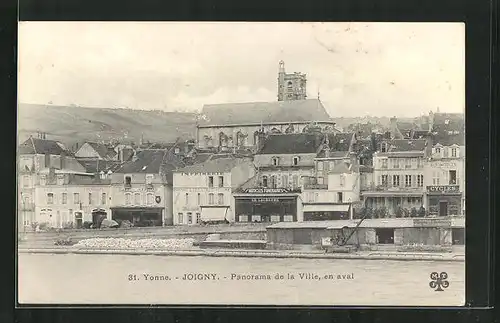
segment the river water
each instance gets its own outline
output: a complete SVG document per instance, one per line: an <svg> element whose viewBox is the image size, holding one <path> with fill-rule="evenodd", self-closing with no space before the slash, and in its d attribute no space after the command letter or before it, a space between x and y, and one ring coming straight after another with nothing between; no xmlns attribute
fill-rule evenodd
<svg viewBox="0 0 500 323"><path fill-rule="evenodd" d="M18 254L18 303L73 304L185 304L286 305L419 306L457 306L465 304L465 262L450 262L355 260L242 258L113 255L39 254ZM449 287L437 292L429 286L431 272L447 272ZM183 280L184 275L190 278L200 276L203 280Z"/></svg>

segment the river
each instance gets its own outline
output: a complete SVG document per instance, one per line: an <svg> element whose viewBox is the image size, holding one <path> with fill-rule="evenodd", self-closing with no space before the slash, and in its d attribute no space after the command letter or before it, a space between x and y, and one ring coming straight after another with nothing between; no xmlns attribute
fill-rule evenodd
<svg viewBox="0 0 500 323"><path fill-rule="evenodd" d="M290 305L417 306L462 306L465 298L465 262L390 261L370 260L286 259L158 256L50 254L18 254L18 299L20 303L45 304L219 304L246 305ZM449 286L442 291L436 291L429 286L431 272L447 272ZM197 280L183 280L184 275Z"/></svg>

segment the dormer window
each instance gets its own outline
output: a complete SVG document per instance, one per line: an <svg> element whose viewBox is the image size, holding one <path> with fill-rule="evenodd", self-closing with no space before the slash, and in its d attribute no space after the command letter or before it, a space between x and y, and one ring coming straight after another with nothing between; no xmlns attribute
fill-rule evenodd
<svg viewBox="0 0 500 323"><path fill-rule="evenodd" d="M436 149L435 147L435 152L438 154L442 153L441 152L441 148L437 147Z"/></svg>
<svg viewBox="0 0 500 323"><path fill-rule="evenodd" d="M457 148L452 148L451 151L451 155L452 157L456 157L458 156L457 153Z"/></svg>
<svg viewBox="0 0 500 323"><path fill-rule="evenodd" d="M130 187L131 185L131 176L125 176L124 181L124 183L126 187Z"/></svg>
<svg viewBox="0 0 500 323"><path fill-rule="evenodd" d="M272 165L274 166L278 166L279 164L279 158L277 157L273 157L272 160Z"/></svg>
<svg viewBox="0 0 500 323"><path fill-rule="evenodd" d="M450 121L449 119L446 119L444 123L446 124L444 125L448 125Z"/></svg>
<svg viewBox="0 0 500 323"><path fill-rule="evenodd" d="M381 148L381 152L385 153L386 151L387 153L387 143L382 143Z"/></svg>
<svg viewBox="0 0 500 323"><path fill-rule="evenodd" d="M294 166L297 166L299 162L299 157L295 156L294 158L293 156L293 161L292 161Z"/></svg>
<svg viewBox="0 0 500 323"><path fill-rule="evenodd" d="M174 153L177 154L181 153L180 152L180 148L178 147L177 147L174 149Z"/></svg>

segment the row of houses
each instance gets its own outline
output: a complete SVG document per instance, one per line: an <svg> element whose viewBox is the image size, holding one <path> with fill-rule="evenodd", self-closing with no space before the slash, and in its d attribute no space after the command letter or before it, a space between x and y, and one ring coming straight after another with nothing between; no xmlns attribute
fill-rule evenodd
<svg viewBox="0 0 500 323"><path fill-rule="evenodd" d="M194 225L204 222L294 222L345 219L350 219L364 212L373 212L372 217L459 216L465 213L465 151L463 133L447 130L412 134L412 138L405 136L396 139L394 134L384 137L361 138L355 133L342 133L326 130L316 124L309 124L307 130L296 133L267 131L265 126L259 128L255 148L226 150L195 147L180 150L176 144L165 147L149 147L134 152L128 161L119 161L102 172L91 166L103 161L72 153L59 143L50 140L31 138L20 146L19 181L20 202L19 206L20 224L47 223L52 226L79 225L85 221L93 221L93 214L100 212L117 221L128 220L138 226Z"/></svg>

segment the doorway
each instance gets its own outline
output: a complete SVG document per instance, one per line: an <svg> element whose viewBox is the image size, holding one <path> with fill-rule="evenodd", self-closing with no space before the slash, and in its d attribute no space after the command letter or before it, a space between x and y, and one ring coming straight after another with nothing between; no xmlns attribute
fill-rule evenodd
<svg viewBox="0 0 500 323"><path fill-rule="evenodd" d="M440 201L439 204L439 215L440 217L444 217L448 215L448 202L446 201Z"/></svg>
<svg viewBox="0 0 500 323"><path fill-rule="evenodd" d="M376 229L376 233L377 243L380 244L394 244L394 229L392 228L378 228Z"/></svg>

